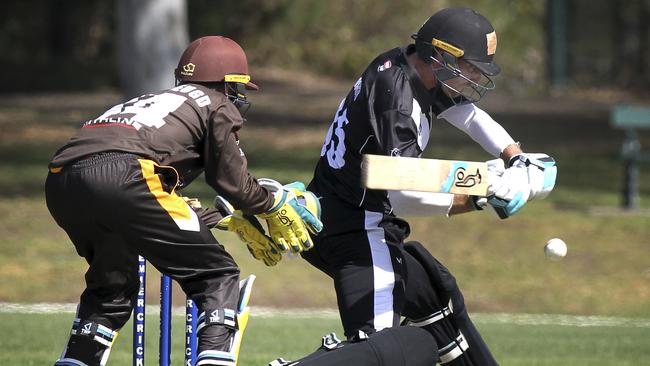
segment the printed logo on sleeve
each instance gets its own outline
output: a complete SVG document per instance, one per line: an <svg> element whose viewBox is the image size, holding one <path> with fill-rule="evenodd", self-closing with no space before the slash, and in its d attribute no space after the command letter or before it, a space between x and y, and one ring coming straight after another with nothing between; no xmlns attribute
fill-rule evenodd
<svg viewBox="0 0 650 366"><path fill-rule="evenodd" d="M389 60L388 60L383 63L383 64L378 67L378 71L381 72L386 70L392 67L392 62Z"/></svg>

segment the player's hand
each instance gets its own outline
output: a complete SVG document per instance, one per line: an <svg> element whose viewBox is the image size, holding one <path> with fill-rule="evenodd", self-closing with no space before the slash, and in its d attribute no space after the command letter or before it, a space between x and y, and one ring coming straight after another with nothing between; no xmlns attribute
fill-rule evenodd
<svg viewBox="0 0 650 366"><path fill-rule="evenodd" d="M223 215L216 208L212 207L202 207L201 203L198 198L190 198L185 196L179 195L197 215L199 219L205 223L207 227L211 229L216 227L217 223L222 219Z"/></svg>
<svg viewBox="0 0 650 366"><path fill-rule="evenodd" d="M501 219L506 219L512 216L518 212L522 208L525 203L525 200L522 204L522 201L509 201L492 195L492 196L487 197L487 204L490 205Z"/></svg>
<svg viewBox="0 0 650 366"><path fill-rule="evenodd" d="M521 155L517 155L511 159L507 169L502 159L495 159L487 161L488 167L488 188L487 203L491 206L501 219L505 219L517 213L526 203L530 195L530 188L528 176L528 170L524 162L520 159Z"/></svg>
<svg viewBox="0 0 650 366"><path fill-rule="evenodd" d="M277 251L270 238L266 234L264 229L256 217L252 215L247 215L238 210L234 210L231 204L222 197L217 195L214 202L215 208L223 215L222 219L218 221L215 227L219 229L233 232L237 234L242 242L246 244L249 251L254 258L263 262L268 266L274 266L282 259L282 255Z"/></svg>
<svg viewBox="0 0 650 366"><path fill-rule="evenodd" d="M192 198L184 196L180 196L188 205L191 208L195 211L202 209L202 207L201 203L198 198Z"/></svg>
<svg viewBox="0 0 650 366"><path fill-rule="evenodd" d="M308 233L319 233L322 229L322 223L320 219L320 203L313 193L305 190L304 184L297 182L284 186L274 180L262 178L258 180L260 184L274 194L274 204L270 210L257 216L266 220L270 235L279 252L289 251L295 253L310 249L314 245Z"/></svg>
<svg viewBox="0 0 650 366"><path fill-rule="evenodd" d="M510 166L501 172L499 164L493 161L492 168L490 172L490 162L488 162L489 185L488 188L488 203L496 209L506 211L498 214L502 218L512 216L520 210L529 199L531 191L528 174L527 159L523 159L523 155L517 155L510 160Z"/></svg>
<svg viewBox="0 0 650 366"><path fill-rule="evenodd" d="M529 200L546 198L554 188L557 175L557 168L555 160L546 154L540 153L529 153L523 154L527 161L528 173L530 188L530 195Z"/></svg>

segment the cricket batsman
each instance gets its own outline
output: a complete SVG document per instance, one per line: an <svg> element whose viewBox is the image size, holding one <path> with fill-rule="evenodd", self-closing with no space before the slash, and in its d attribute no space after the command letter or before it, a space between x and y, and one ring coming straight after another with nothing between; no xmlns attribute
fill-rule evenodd
<svg viewBox="0 0 650 366"><path fill-rule="evenodd" d="M177 87L140 96L112 107L101 115L85 122L71 140L57 151L51 161L45 187L47 206L58 225L66 231L78 254L86 259L88 267L85 277L86 287L81 296L69 339L55 366L90 366L105 365L118 332L130 317L139 288L138 255L144 256L153 266L179 283L183 291L197 304L199 312L197 365L235 366L245 320L238 318L239 276L239 267L209 230L212 225L236 232L248 246L254 257L271 266L280 260L282 252L300 252L313 246L309 233L321 230L317 207L307 208L297 198L311 195L299 184L284 186L272 180L258 181L248 173L246 157L239 146L238 131L243 127L245 111L250 107L245 91L259 89L250 79L246 55L237 43L227 37L209 36L194 40L184 52L175 71ZM210 227L178 193L202 173L208 184L230 205L240 211L240 215L209 211ZM262 234L242 215L267 221L270 238Z"/></svg>
<svg viewBox="0 0 650 366"><path fill-rule="evenodd" d="M472 9L453 7L441 10L430 17L412 37L414 43L382 53L373 60L340 103L326 137L309 189L320 198L324 228L314 239L315 247L301 256L333 279L340 315L347 340L333 350L337 356L321 356L322 350L290 365L320 365L337 358L337 364L374 365L386 364L374 353L363 363L343 362L340 358L353 357L358 351L342 353L348 346L365 353L368 347L358 345L364 342L381 343L385 354L417 355L404 349L412 332L380 332L400 325L400 317L406 317L405 325L422 328L432 335L433 341L424 343L427 351L439 364L485 366L498 365L468 316L462 294L451 272L417 242L404 243L410 232L409 224L399 216L417 216L453 215L493 207L503 219L515 215L528 201L545 197L554 187L556 172L555 162L547 154L526 154L503 127L475 104L495 85L492 79L501 70L494 60L497 48L497 32L486 18ZM361 184L362 154L373 154L420 158L438 124L445 122L451 124L465 133L496 159L490 161L490 185L487 198L439 193L374 190L364 189ZM390 365L410 365L416 362L404 357ZM384 342L372 335L380 333L381 337L398 338L402 341Z"/></svg>

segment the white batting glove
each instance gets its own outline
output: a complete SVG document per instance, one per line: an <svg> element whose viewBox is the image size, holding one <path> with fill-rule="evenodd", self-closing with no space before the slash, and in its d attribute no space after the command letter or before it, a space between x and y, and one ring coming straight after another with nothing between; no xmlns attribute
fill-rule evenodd
<svg viewBox="0 0 650 366"><path fill-rule="evenodd" d="M494 174L488 176L491 180L488 189L488 195L494 195L500 198L510 201L514 200L517 197L522 200L527 201L531 193L529 182L528 168L526 164L526 160L522 160L519 156L511 160L511 166L505 169L501 175L498 175L498 167L495 167Z"/></svg>
<svg viewBox="0 0 650 366"><path fill-rule="evenodd" d="M554 188L557 175L557 167L554 159L546 154L540 153L531 153L527 154L523 154L527 160L528 172L530 188L530 195L529 200L546 198Z"/></svg>
<svg viewBox="0 0 650 366"><path fill-rule="evenodd" d="M488 168L488 187L487 196L494 195L503 183L501 178L505 171L505 165L502 159L494 159L492 160L486 161Z"/></svg>
<svg viewBox="0 0 650 366"><path fill-rule="evenodd" d="M529 199L531 190L529 184L527 164L518 157L511 159L511 166L506 169L501 159L495 159L488 162L488 190L487 201L495 210L499 216L503 219L507 218L517 213L525 204Z"/></svg>

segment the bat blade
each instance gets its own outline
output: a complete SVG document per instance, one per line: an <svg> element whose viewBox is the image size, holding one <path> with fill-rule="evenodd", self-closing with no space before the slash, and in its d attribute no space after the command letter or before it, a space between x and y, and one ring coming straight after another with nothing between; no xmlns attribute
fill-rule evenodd
<svg viewBox="0 0 650 366"><path fill-rule="evenodd" d="M488 175L487 163L466 161L396 157L365 154L363 158L362 167L362 184L363 188L390 190L399 190L437 192L486 196L488 185L487 179Z"/></svg>

